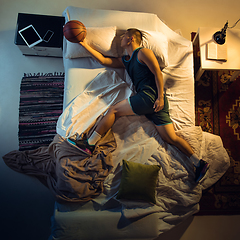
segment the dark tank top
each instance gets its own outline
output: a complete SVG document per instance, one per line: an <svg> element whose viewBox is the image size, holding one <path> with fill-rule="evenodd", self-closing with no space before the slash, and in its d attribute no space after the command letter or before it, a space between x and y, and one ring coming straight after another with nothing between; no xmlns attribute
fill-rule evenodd
<svg viewBox="0 0 240 240"><path fill-rule="evenodd" d="M155 94L154 95L158 94L157 93L157 89L155 81L155 77L154 75L146 65L142 63L138 60L138 53L139 51L142 47L135 49L130 59L126 60L127 55L122 57L122 61L134 85L137 92L144 91L149 91Z"/></svg>

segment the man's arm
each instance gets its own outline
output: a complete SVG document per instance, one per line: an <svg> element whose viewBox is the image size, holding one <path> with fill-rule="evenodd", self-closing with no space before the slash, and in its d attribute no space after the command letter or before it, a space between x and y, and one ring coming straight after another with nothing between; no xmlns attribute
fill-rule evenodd
<svg viewBox="0 0 240 240"><path fill-rule="evenodd" d="M147 65L150 70L154 75L155 76L155 80L158 91L158 97L155 102L154 106L155 112L159 111L160 110L164 107L164 97L163 82L163 78L162 73L159 66L158 62L154 54L151 50L144 48L140 50L139 53L138 57L139 61Z"/></svg>
<svg viewBox="0 0 240 240"><path fill-rule="evenodd" d="M116 68L124 68L124 66L122 62L121 58L110 57L106 57L102 54L96 50L94 49L89 45L88 45L86 41L85 40L81 42L78 43L81 45L96 59L99 63L105 66Z"/></svg>

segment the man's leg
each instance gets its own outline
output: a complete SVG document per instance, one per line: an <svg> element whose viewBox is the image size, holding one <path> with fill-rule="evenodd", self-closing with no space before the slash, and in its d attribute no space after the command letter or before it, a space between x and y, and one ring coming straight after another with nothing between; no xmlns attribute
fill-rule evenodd
<svg viewBox="0 0 240 240"><path fill-rule="evenodd" d="M168 124L166 125L156 126L157 129L160 135L164 141L175 146L181 151L187 155L193 163L195 167L195 182L198 183L205 175L209 167L209 164L203 160L199 160L198 158L187 141L176 135L175 131L173 127L173 124Z"/></svg>
<svg viewBox="0 0 240 240"><path fill-rule="evenodd" d="M86 140L76 140L69 138L68 140L71 144L75 145L82 151L86 153L90 154L94 151L95 145L107 131L111 128L115 121L117 117L131 115L135 115L128 101L128 99L126 99L110 107L107 113L102 119L99 123L95 130L90 137Z"/></svg>
<svg viewBox="0 0 240 240"><path fill-rule="evenodd" d="M186 155L190 158L194 153L190 145L183 139L176 135L175 131L173 127L173 123L165 125L157 126L156 127L162 139L168 143L173 145L175 146Z"/></svg>
<svg viewBox="0 0 240 240"><path fill-rule="evenodd" d="M115 121L117 117L131 115L135 115L135 113L133 112L131 107L127 99L124 100L110 107L108 112L107 113L100 122L97 127L95 131L102 136L103 135L111 128Z"/></svg>

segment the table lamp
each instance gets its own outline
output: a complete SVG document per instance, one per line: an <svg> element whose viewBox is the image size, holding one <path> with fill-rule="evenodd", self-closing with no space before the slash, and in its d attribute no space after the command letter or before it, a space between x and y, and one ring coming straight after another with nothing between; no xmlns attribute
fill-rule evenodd
<svg viewBox="0 0 240 240"><path fill-rule="evenodd" d="M214 33L213 37L216 43L220 44L221 45L225 43L226 37L226 32L227 28L234 28L236 25L240 20L240 18L232 27L228 27L228 21L226 22L224 26L221 30L222 31L218 31Z"/></svg>

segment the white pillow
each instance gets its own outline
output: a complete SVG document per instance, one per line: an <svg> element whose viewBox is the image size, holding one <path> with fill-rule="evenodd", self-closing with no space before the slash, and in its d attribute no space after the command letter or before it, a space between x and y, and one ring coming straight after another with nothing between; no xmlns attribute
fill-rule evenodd
<svg viewBox="0 0 240 240"><path fill-rule="evenodd" d="M116 33L116 26L112 27L88 27L87 30L86 40L88 44L89 44L95 49L102 53L103 55L107 56L118 57L117 47L116 46L116 42L114 41ZM72 43L68 41L67 42L67 46L65 56L65 58L69 58L67 59L74 58L87 57L91 56L87 50L79 44L77 43Z"/></svg>
<svg viewBox="0 0 240 240"><path fill-rule="evenodd" d="M154 53L158 61L161 68L167 67L169 65L168 58L168 40L166 36L163 33L154 31L146 31L142 30L142 32L144 36L142 45L146 48L151 49Z"/></svg>

